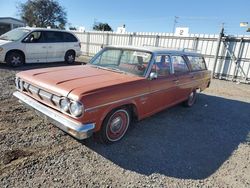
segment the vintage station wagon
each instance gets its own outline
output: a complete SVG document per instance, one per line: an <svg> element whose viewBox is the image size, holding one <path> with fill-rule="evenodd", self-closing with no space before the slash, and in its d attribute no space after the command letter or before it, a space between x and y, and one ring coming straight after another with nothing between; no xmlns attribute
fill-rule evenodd
<svg viewBox="0 0 250 188"><path fill-rule="evenodd" d="M105 143L111 143L120 140L125 134L132 120L140 120L181 102L189 107L195 103L197 90L201 91L210 86L211 74L207 69L205 61L201 54L184 50L171 50L163 48L147 47L119 46L109 46L97 53L87 65L70 66L30 70L21 72L16 75L16 83L17 91L13 93L19 100L36 110L55 125L72 136L80 140L90 137L93 133L101 141Z"/></svg>

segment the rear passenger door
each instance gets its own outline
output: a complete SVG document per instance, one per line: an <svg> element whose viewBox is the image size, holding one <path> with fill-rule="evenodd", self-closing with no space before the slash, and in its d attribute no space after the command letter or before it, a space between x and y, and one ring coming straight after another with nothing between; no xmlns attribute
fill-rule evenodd
<svg viewBox="0 0 250 188"><path fill-rule="evenodd" d="M194 78L190 71L190 70L186 61L184 57L180 55L172 55L171 57L174 74L176 78L177 91L175 96L176 98L176 102L180 102L187 99L189 95L192 90Z"/></svg>
<svg viewBox="0 0 250 188"><path fill-rule="evenodd" d="M57 31L45 31L44 33L46 42L47 44L48 51L47 56L47 62L53 62L64 61L65 52L64 47L63 36L63 32Z"/></svg>

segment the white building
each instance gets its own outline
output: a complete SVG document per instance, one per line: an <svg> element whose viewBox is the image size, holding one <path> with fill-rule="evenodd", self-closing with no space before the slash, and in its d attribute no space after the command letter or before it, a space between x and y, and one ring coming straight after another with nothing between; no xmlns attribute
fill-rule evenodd
<svg viewBox="0 0 250 188"><path fill-rule="evenodd" d="M9 17L0 17L0 35L2 35L4 33L16 28L20 27L24 27L25 25L26 24L22 21L15 18Z"/></svg>

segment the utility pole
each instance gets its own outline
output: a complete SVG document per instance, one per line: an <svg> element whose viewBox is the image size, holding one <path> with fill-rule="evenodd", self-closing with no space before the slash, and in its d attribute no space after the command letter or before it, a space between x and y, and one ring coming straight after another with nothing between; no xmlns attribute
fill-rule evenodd
<svg viewBox="0 0 250 188"><path fill-rule="evenodd" d="M176 20L180 18L177 16L175 16L174 18L173 31L173 35L175 32L175 28L177 23L179 22Z"/></svg>

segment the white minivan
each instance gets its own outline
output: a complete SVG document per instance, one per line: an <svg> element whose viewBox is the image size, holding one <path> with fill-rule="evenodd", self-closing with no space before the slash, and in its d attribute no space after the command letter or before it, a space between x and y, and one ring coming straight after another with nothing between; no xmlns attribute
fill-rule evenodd
<svg viewBox="0 0 250 188"><path fill-rule="evenodd" d="M81 52L81 45L77 37L73 33L66 31L52 29L36 28L22 27L10 31L0 36L0 62L5 62L12 66L19 66L25 63L31 63L54 62L60 62L64 61L70 64L75 63L75 57L80 56Z"/></svg>

